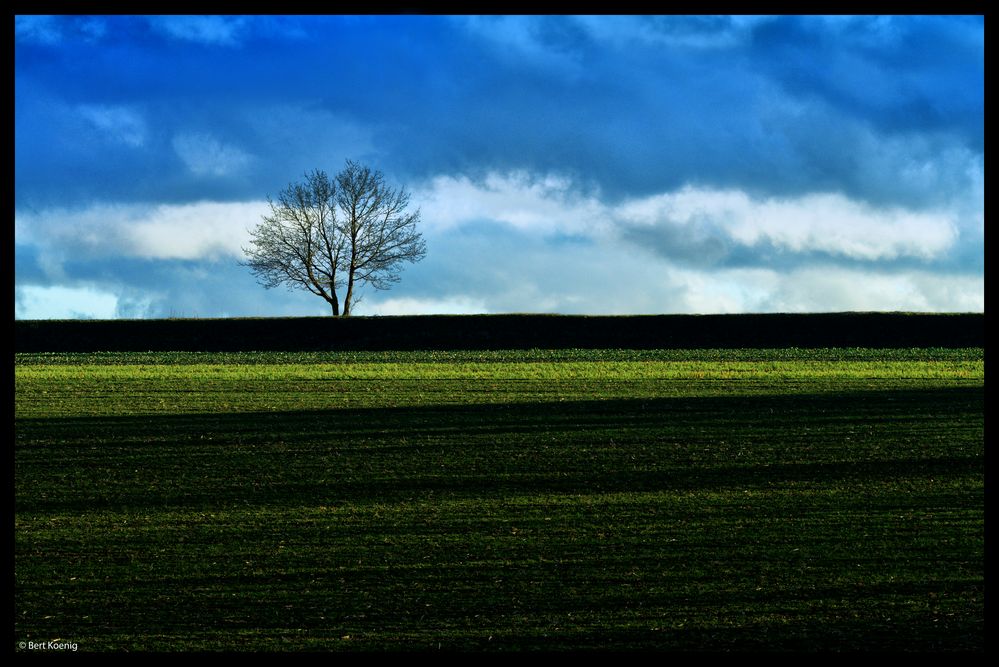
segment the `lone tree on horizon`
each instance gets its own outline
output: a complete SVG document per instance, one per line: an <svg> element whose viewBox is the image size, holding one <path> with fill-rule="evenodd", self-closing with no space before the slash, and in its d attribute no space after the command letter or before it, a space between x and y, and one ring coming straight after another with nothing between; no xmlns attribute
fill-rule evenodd
<svg viewBox="0 0 999 667"><path fill-rule="evenodd" d="M382 173L348 160L344 169L331 178L321 169L305 174L304 181L291 184L278 195L277 202L269 199L270 211L250 233L250 247L242 249L248 259L243 264L249 267L264 287L269 289L284 284L290 289L304 289L326 300L331 306L333 316L341 316L338 291L346 285L342 308L342 317L349 316L358 299L357 288L364 283L382 291L399 281L403 262L418 262L425 256L426 250L422 236L416 229L421 212L407 212L410 196L404 189L394 189L387 185Z"/></svg>

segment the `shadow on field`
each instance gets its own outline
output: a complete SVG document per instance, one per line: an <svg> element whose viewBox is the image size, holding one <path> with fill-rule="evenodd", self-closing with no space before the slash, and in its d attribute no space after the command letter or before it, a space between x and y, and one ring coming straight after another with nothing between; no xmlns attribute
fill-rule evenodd
<svg viewBox="0 0 999 667"><path fill-rule="evenodd" d="M902 653L972 651L981 653L984 622L962 619L956 622L938 623L939 618L928 618L918 623L907 623L903 631L889 620L879 625L868 620L850 622L846 620L810 622L759 623L735 628L718 627L706 628L665 628L653 630L611 630L598 628L568 636L500 637L488 643L489 650L550 651L670 652L693 651L712 653L747 652L759 651L768 653L793 652L809 653L896 652Z"/></svg>
<svg viewBox="0 0 999 667"><path fill-rule="evenodd" d="M640 399L352 409L263 413L33 419L17 419L15 439L15 489L17 511L262 504L308 504L402 500L433 497L502 497L521 494L619 492L724 488L770 488L789 483L888 480L976 475L984 472L984 388L963 387L791 395Z"/></svg>

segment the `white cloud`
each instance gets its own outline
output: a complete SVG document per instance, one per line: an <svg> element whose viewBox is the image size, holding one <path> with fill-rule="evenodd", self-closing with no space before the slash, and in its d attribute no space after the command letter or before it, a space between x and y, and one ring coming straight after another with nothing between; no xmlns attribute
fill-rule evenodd
<svg viewBox="0 0 999 667"><path fill-rule="evenodd" d="M465 176L440 176L413 192L413 202L420 207L426 224L438 232L485 220L503 223L519 230L542 234L572 234L605 238L614 228L659 228L690 236L716 235L726 243L751 249L764 243L791 254L818 252L863 261L893 260L900 258L932 259L948 251L958 238L956 215L946 211L912 211L898 207L876 208L833 193L812 193L793 198L754 198L742 191L687 187L671 192L609 204L600 200L596 194L579 192L568 178L555 175L533 177L525 172L491 173L477 182Z"/></svg>
<svg viewBox="0 0 999 667"><path fill-rule="evenodd" d="M977 312L984 311L984 280L979 276L941 274L929 270L883 271L876 268L846 268L830 265L777 270L768 267L699 269L677 266L647 253L637 253L630 244L608 240L599 243L567 246L527 240L497 243L491 234L476 238L473 231L458 244L446 245L443 237L438 237L441 256L427 256L436 266L415 266L397 289L404 294L381 299L378 293L369 294L356 311L360 314L385 314L551 312L555 313L616 314L876 311ZM435 298L434 291L446 292L447 297ZM429 276L452 276L446 280Z"/></svg>
<svg viewBox="0 0 999 667"><path fill-rule="evenodd" d="M981 277L885 267L886 263L904 259L945 261L957 242L961 210L918 211L894 207L877 208L834 193L816 193L785 199L753 197L743 191L687 187L676 191L613 203L573 187L572 180L558 176L542 177L517 172L506 174L494 173L476 181L466 177L438 177L414 192L431 237L455 258L445 262L429 257L450 280L448 287L463 281L463 300L476 306L462 312L658 313L816 312L842 310L981 311L984 307L984 285ZM739 252L740 269L709 263L685 262L684 252L708 252L716 249L723 254ZM636 246L635 237L615 231L671 229L657 248L654 235ZM685 249L666 245L669 239L687 240ZM815 268L815 253L826 255L826 266ZM775 251L781 258L781 267L768 264ZM510 227L509 238L496 228L496 223ZM564 234L582 240L566 243L559 240ZM428 273L419 275L424 281L438 285ZM762 252L758 264L752 265L755 252ZM853 266L837 265L838 258Z"/></svg>
<svg viewBox="0 0 999 667"><path fill-rule="evenodd" d="M525 172L519 171L504 174L490 173L482 181L474 181L466 176L441 176L434 178L427 186L413 190L413 204L420 207L425 224L439 230L456 227L472 222L486 220L504 223L521 230L546 234L558 233L597 235L608 231L608 208L594 195L583 195L574 190L568 178L557 175L532 176Z"/></svg>
<svg viewBox="0 0 999 667"><path fill-rule="evenodd" d="M782 272L764 268L707 270L683 269L634 254L622 246L605 246L586 254L560 254L556 251L533 251L509 268L507 280L498 277L470 288L466 294L447 298L448 308L437 306L434 299L398 298L377 314L547 312L589 314L721 314L783 312L910 311L919 312L984 312L984 281L982 277L915 271L893 273L828 266L804 268Z"/></svg>
<svg viewBox="0 0 999 667"><path fill-rule="evenodd" d="M240 45L249 25L248 17L242 16L192 15L174 15L166 16L148 17L154 28L171 37L182 40L206 44L232 47Z"/></svg>
<svg viewBox="0 0 999 667"><path fill-rule="evenodd" d="M205 202L201 203L171 206L165 205L158 206L149 213L122 230L129 244L131 253L136 256L151 259L192 259L242 255L241 247L248 244L248 234L246 230L256 225L267 210L265 202L222 203Z"/></svg>
<svg viewBox="0 0 999 667"><path fill-rule="evenodd" d="M243 169L252 161L252 156L236 147L222 143L212 136L205 133L182 133L175 136L172 143L175 151L191 172L199 176L215 176L220 177L230 175Z"/></svg>
<svg viewBox="0 0 999 667"><path fill-rule="evenodd" d="M775 289L779 289L781 278L776 272L766 269L729 269L718 271L691 270L672 267L668 272L669 282L680 295L672 312L695 314L729 314L761 311Z"/></svg>
<svg viewBox="0 0 999 667"><path fill-rule="evenodd" d="M369 304L367 298L359 303L356 312L362 315L407 315L430 314L465 314L488 313L484 301L480 299L458 296L458 297L437 299L408 297L390 298L376 300L372 299Z"/></svg>
<svg viewBox="0 0 999 667"><path fill-rule="evenodd" d="M951 276L919 271L899 273L883 273L828 266L804 268L780 276L769 297L761 303L767 312L897 311L944 312L984 312L984 278L973 276Z"/></svg>
<svg viewBox="0 0 999 667"><path fill-rule="evenodd" d="M78 113L95 128L108 137L117 142L133 147L139 147L144 144L147 132L146 122L142 115L132 108L121 106L93 105L80 105L77 109Z"/></svg>
<svg viewBox="0 0 999 667"><path fill-rule="evenodd" d="M959 312L984 312L984 281L982 277L940 274L927 271L885 272L877 270L846 268L828 265L804 267L783 272L762 268L747 269L697 270L670 268L667 279L683 295L668 312L711 314L715 313L782 312L792 313L866 311Z"/></svg>
<svg viewBox="0 0 999 667"><path fill-rule="evenodd" d="M673 302L670 309L657 312L714 314L760 312L787 312L791 313L867 311L960 312L984 312L984 281L982 277L940 274L927 271L887 272L831 266L812 266L781 272L763 268L714 270L694 270L670 268L667 281L683 296Z"/></svg>
<svg viewBox="0 0 999 667"><path fill-rule="evenodd" d="M268 210L266 202L238 202L232 203L200 202L180 205L96 205L80 210L50 209L36 213L15 215L15 235L19 243L30 244L56 249L72 248L75 252L92 258L122 256L149 259L209 259L227 256L242 256L241 247L248 243L248 230L260 222L261 216Z"/></svg>
<svg viewBox="0 0 999 667"><path fill-rule="evenodd" d="M748 247L768 243L779 249L795 253L822 252L864 261L889 260L904 257L930 259L947 251L957 239L957 228L953 217L943 212L915 212L895 207L880 209L850 200L839 194L819 193L784 199L755 199L738 190L718 190L686 187L680 191L629 201L616 208L614 216L625 223L649 226L662 225L684 228L710 226L737 244Z"/></svg>

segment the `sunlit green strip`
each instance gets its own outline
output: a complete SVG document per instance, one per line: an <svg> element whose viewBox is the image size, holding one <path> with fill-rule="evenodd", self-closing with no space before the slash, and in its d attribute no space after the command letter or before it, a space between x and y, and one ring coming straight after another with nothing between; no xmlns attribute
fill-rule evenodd
<svg viewBox="0 0 999 667"><path fill-rule="evenodd" d="M596 349L468 350L294 352L114 352L68 353L15 353L15 365L146 365L169 364L193 365L212 364L236 365L257 364L293 364L436 363L517 363L655 361L806 361L975 361L984 359L984 348L795 348L747 349L657 349L650 350Z"/></svg>
<svg viewBox="0 0 999 667"><path fill-rule="evenodd" d="M495 380L566 380L589 379L614 380L649 379L733 379L737 378L776 379L828 378L832 379L935 378L984 378L984 360L978 361L790 361L747 362L741 361L711 362L689 361L665 362L648 361L529 363L425 363L279 364L233 366L208 364L188 365L133 365L113 366L89 364L15 367L15 378L19 381L94 379L120 380L145 379L193 380L219 378L257 380L271 379L294 380L356 380L379 379L406 380L453 380L472 379Z"/></svg>

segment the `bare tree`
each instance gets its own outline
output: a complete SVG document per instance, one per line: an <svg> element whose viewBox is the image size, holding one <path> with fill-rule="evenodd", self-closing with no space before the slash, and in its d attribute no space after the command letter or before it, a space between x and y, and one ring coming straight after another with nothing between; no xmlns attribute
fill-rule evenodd
<svg viewBox="0 0 999 667"><path fill-rule="evenodd" d="M417 262L425 256L425 245L417 228L420 212L407 212L410 196L402 189L396 190L387 186L381 173L348 160L345 168L332 179L319 169L306 175L304 182L290 185L280 193L277 203L269 201L270 211L251 232L250 248L243 248L249 266L264 287L271 288L284 284L290 289L305 289L330 303L334 317L341 314L338 290L346 284L347 289L343 302L342 316L348 316L358 299L357 285L369 284L376 289L387 289L399 280L402 262Z"/></svg>
<svg viewBox="0 0 999 667"><path fill-rule="evenodd" d="M339 228L345 240L346 253L343 265L346 276L346 292L343 316L348 316L356 300L355 285L368 284L377 289L387 289L399 280L402 262L417 262L425 256L425 244L416 229L420 216L419 211L410 213L406 211L410 197L403 189L395 190L387 185L382 174L349 160L337 177L338 190L336 200L342 216Z"/></svg>

